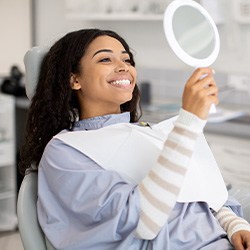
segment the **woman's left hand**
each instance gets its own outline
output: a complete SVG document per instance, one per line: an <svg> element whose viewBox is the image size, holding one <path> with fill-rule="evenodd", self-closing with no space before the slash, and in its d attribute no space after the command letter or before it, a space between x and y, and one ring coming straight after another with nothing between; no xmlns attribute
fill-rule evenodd
<svg viewBox="0 0 250 250"><path fill-rule="evenodd" d="M240 230L232 235L231 241L235 249L236 250L250 250L250 231L242 230Z"/></svg>

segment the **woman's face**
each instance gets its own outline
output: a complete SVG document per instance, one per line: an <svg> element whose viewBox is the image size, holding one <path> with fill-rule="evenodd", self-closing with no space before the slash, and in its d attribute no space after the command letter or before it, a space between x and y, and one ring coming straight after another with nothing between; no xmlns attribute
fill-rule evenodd
<svg viewBox="0 0 250 250"><path fill-rule="evenodd" d="M73 75L71 78L71 84L72 88L78 90L78 96L80 103L81 110L80 114L81 118L87 118L102 115L113 113L120 113L120 105L132 99L132 95L136 82L136 70L131 64L129 55L125 50L122 44L114 38L109 36L100 36L94 39L87 49L80 63L81 67L81 71L80 75Z"/></svg>

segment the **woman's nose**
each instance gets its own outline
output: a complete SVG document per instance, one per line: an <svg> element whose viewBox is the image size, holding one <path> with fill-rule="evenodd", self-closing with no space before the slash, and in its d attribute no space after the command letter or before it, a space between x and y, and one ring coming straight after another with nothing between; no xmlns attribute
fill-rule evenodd
<svg viewBox="0 0 250 250"><path fill-rule="evenodd" d="M120 61L118 62L117 63L115 68L115 72L120 72L125 71L126 73L129 69L129 68L126 62Z"/></svg>

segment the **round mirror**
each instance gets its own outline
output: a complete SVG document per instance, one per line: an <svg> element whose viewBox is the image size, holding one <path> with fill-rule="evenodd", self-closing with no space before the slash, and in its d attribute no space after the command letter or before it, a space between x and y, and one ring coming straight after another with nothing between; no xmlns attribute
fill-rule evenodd
<svg viewBox="0 0 250 250"><path fill-rule="evenodd" d="M216 59L219 53L220 43L217 27L207 11L198 3L192 0L175 0L170 4L169 4L164 14L164 31L169 44L172 49L179 58L188 65L195 67L206 67L211 65Z"/></svg>

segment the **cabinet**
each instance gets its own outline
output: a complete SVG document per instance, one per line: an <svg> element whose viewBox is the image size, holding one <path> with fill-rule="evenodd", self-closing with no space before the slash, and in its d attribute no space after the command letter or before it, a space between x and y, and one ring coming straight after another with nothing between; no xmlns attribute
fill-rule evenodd
<svg viewBox="0 0 250 250"><path fill-rule="evenodd" d="M15 101L14 97L7 95L0 94L0 231L12 230L17 227L16 204L16 174L15 151Z"/></svg>
<svg viewBox="0 0 250 250"><path fill-rule="evenodd" d="M250 161L250 142L249 138L234 137L234 136L206 133L206 137L211 149L220 168L225 181L228 184L244 187L248 188L250 191L250 169L249 165Z"/></svg>
<svg viewBox="0 0 250 250"><path fill-rule="evenodd" d="M96 14L90 15L74 13L71 13L66 16L68 20L74 20L93 21L162 21L163 19L163 14L118 14L109 14L111 15L105 14Z"/></svg>
<svg viewBox="0 0 250 250"><path fill-rule="evenodd" d="M145 1L135 0L107 0L109 1L101 0L65 0L65 10L66 18L69 20L106 21L146 21L163 20L163 14L167 5L172 0L149 0Z"/></svg>

